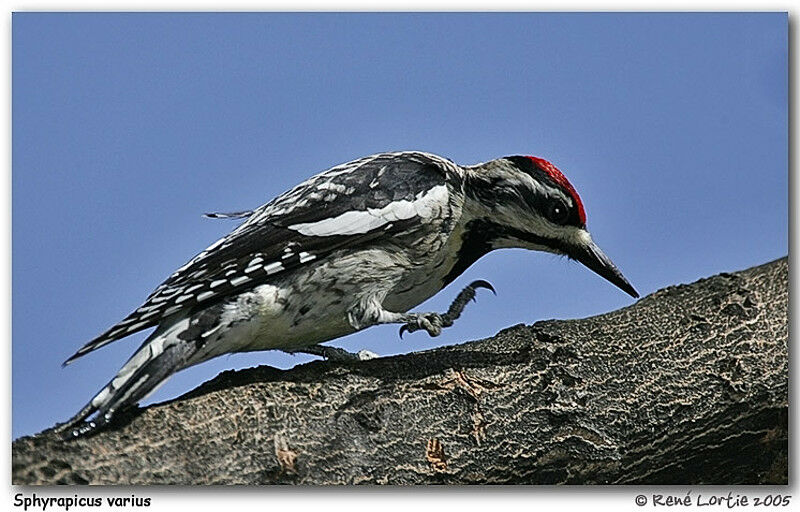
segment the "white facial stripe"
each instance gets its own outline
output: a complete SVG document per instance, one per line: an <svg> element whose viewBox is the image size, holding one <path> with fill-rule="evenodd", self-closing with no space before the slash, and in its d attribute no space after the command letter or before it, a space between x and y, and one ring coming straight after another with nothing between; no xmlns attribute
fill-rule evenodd
<svg viewBox="0 0 800 512"><path fill-rule="evenodd" d="M498 207L497 213L512 226L516 225L518 230L534 233L541 237L562 241L569 245L584 246L592 241L588 232L578 227L569 225L565 226L557 226L538 216L528 216L520 215L519 210L510 206ZM532 244L514 239L500 239L493 243L493 248L524 247L535 250L554 252L552 248Z"/></svg>
<svg viewBox="0 0 800 512"><path fill-rule="evenodd" d="M521 179L520 185L529 188L546 197L557 197L565 201L567 205L571 207L573 204L573 199L559 188L538 182L528 175L521 173L514 174L514 179Z"/></svg>
<svg viewBox="0 0 800 512"><path fill-rule="evenodd" d="M589 232L583 229L575 228L565 233L562 239L571 244L571 245L585 247L593 244L593 241Z"/></svg>
<svg viewBox="0 0 800 512"><path fill-rule="evenodd" d="M441 207L447 200L447 190L445 185L440 185L418 195L413 201L402 200L392 202L382 208L346 212L335 217L324 219L316 222L291 225L289 228L307 236L328 236L362 234L382 226L390 222L409 219L415 216L428 217L434 212L437 207Z"/></svg>

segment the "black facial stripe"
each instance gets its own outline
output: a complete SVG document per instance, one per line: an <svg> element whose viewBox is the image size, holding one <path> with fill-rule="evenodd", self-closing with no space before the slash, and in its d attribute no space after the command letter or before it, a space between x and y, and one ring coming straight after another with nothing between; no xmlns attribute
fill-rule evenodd
<svg viewBox="0 0 800 512"><path fill-rule="evenodd" d="M499 204L516 204L528 209L537 211L542 216L546 218L550 205L551 199L536 190L521 184L511 183L503 178L497 177L470 176L468 185L466 189L467 194L488 206L493 207Z"/></svg>
<svg viewBox="0 0 800 512"><path fill-rule="evenodd" d="M570 246L561 240L559 239L544 237L540 236L513 228L508 228L504 231L506 236L515 238L548 248L562 254L570 255Z"/></svg>
<svg viewBox="0 0 800 512"><path fill-rule="evenodd" d="M451 270L443 279L443 286L447 285L460 275L477 260L492 250L492 242L499 238L515 238L552 249L563 254L568 254L568 245L559 240L540 236L498 224L487 219L476 219L467 223L465 232L462 236L462 245L457 254L457 261Z"/></svg>
<svg viewBox="0 0 800 512"><path fill-rule="evenodd" d="M462 244L458 251L456 263L443 279L443 286L447 285L460 275L477 260L492 250L491 241L499 236L499 225L488 221L478 220L474 220L467 223L465 232L462 236Z"/></svg>

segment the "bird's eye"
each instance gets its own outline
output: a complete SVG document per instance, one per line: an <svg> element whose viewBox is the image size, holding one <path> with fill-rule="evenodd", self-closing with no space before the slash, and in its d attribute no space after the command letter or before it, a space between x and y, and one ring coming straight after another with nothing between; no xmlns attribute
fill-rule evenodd
<svg viewBox="0 0 800 512"><path fill-rule="evenodd" d="M566 205L562 201L558 200L554 200L549 204L547 214L548 219L555 224L562 225L566 223L569 217L569 211Z"/></svg>

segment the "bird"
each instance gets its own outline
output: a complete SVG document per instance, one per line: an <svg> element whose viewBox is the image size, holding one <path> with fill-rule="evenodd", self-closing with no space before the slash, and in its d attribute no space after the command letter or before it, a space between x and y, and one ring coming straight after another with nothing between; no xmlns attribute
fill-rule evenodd
<svg viewBox="0 0 800 512"><path fill-rule="evenodd" d="M489 281L477 280L462 289L446 312L408 312L444 288L481 257L496 249L521 248L558 254L576 260L635 298L640 295L595 243L586 227L586 213L578 193L562 172L548 160L532 156L507 156L472 165L459 165L450 159L417 150L375 154L337 165L310 178L256 209L226 213L208 213L208 218L241 220L237 227L191 259L160 284L135 311L78 350L64 362L65 366L97 349L142 330L156 327L110 382L70 419L56 427L66 440L94 434L106 427L119 411L135 406L175 372L224 354L268 350L309 353L332 359L366 359L375 355L365 351L355 354L320 344L379 324L400 324L400 334L422 330L435 337L455 322L479 288L495 291Z"/></svg>

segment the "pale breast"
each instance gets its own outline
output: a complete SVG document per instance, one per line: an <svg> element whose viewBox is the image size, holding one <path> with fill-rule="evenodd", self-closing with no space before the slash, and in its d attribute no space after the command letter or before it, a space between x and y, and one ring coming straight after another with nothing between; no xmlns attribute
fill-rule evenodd
<svg viewBox="0 0 800 512"><path fill-rule="evenodd" d="M416 267L405 275L389 293L383 303L386 309L397 312L405 312L417 306L437 293L443 288L445 279L456 264L458 249L461 243L461 238L463 230L459 224L447 238L443 238L437 246L437 250L427 255L424 259L425 263Z"/></svg>

